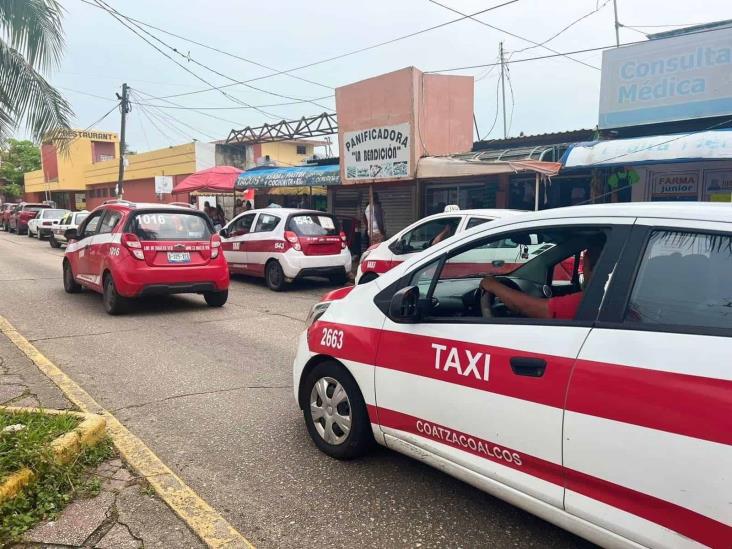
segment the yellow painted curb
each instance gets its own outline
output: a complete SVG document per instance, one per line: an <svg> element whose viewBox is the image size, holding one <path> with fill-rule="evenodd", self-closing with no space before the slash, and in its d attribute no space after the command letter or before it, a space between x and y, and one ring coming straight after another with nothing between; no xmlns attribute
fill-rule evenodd
<svg viewBox="0 0 732 549"><path fill-rule="evenodd" d="M42 354L7 321L4 317L0 316L0 331L12 342L52 381L57 385L69 400L83 412L100 414L106 420L107 430L120 453L139 475L144 477L166 503L189 527L204 543L213 548L238 549L253 549L253 545L223 517L179 478L173 471L158 458L156 454L118 420L95 401L89 394Z"/></svg>
<svg viewBox="0 0 732 549"><path fill-rule="evenodd" d="M93 446L103 438L105 433L106 422L102 416L61 410L49 410L38 408L10 407L0 407L0 410L15 413L21 412L51 414L65 414L78 416L85 419L72 430L57 437L50 444L55 460L62 464L66 464L73 460L81 451L83 447ZM23 468L8 476L0 486L0 503L14 497L33 480L34 474L29 468Z"/></svg>

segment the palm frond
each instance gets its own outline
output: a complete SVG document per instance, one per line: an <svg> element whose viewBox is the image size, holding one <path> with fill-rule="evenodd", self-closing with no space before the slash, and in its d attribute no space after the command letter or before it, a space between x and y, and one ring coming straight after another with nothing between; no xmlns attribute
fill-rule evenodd
<svg viewBox="0 0 732 549"><path fill-rule="evenodd" d="M56 0L0 0L0 36L5 38L10 47L20 52L32 66L42 71L58 66L63 50L64 42L62 24L63 9Z"/></svg>
<svg viewBox="0 0 732 549"><path fill-rule="evenodd" d="M0 112L5 114L7 121L11 119L18 123L23 121L35 140L40 141L47 134L59 128L68 128L72 111L70 106L57 90L50 85L17 50L0 40L0 88L3 92L0 96Z"/></svg>

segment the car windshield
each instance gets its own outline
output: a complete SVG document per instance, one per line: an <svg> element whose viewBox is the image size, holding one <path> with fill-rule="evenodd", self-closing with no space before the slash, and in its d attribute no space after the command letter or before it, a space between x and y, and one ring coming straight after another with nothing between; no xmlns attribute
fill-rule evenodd
<svg viewBox="0 0 732 549"><path fill-rule="evenodd" d="M28 211L37 212L44 209L47 209L42 206L28 206L23 209L26 211Z"/></svg>
<svg viewBox="0 0 732 549"><path fill-rule="evenodd" d="M137 214L132 220L130 232L134 233L142 240L152 241L169 240L175 241L182 240L209 240L212 234L208 224L203 216L192 212L149 212Z"/></svg>
<svg viewBox="0 0 732 549"><path fill-rule="evenodd" d="M57 209L48 209L43 211L42 215L44 219L59 219L64 216L67 210Z"/></svg>
<svg viewBox="0 0 732 549"><path fill-rule="evenodd" d="M288 229L294 232L299 236L329 236L338 234L337 222L331 215L313 213L309 214L295 215L291 217L288 223Z"/></svg>

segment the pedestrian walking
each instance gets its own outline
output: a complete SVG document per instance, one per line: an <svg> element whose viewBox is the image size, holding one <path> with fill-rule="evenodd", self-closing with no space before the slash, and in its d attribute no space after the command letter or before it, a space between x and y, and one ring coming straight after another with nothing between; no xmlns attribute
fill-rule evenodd
<svg viewBox="0 0 732 549"><path fill-rule="evenodd" d="M374 205L369 203L365 209L363 219L366 229L370 246L383 242L386 236L386 232L384 218L383 209L379 197L377 193L373 193Z"/></svg>

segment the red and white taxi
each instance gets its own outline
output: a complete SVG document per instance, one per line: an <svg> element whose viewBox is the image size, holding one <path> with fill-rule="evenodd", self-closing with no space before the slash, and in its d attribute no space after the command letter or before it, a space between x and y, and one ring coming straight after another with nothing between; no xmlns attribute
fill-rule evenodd
<svg viewBox="0 0 732 549"><path fill-rule="evenodd" d="M642 203L561 208L505 218L435 246L370 283L329 293L312 311L294 363L294 392L313 442L328 455L346 460L364 454L374 442L414 457L596 543L609 547L732 547L732 272L732 207L720 204ZM484 265L490 265L497 242L539 242L544 248L510 272L484 280L486 266L454 276L449 268L481 250ZM539 303L544 311L565 310L564 314L524 317L514 312L527 302ZM557 265L571 257L575 266L570 282L553 280ZM513 287L507 302L481 288ZM595 265L585 265L584 282L579 277L579 260L585 249Z"/></svg>
<svg viewBox="0 0 732 549"><path fill-rule="evenodd" d="M518 210L496 209L485 209L461 210L448 206L444 212L426 217L412 224L382 243L373 245L361 256L356 275L356 284L368 282L427 249L435 243L440 242L453 235L493 220L520 213ZM513 259L504 254L509 261Z"/></svg>
<svg viewBox="0 0 732 549"><path fill-rule="evenodd" d="M283 290L287 284L295 279L311 276L326 276L334 283L342 285L351 269L352 257L346 243L346 235L340 230L338 220L331 214L310 210L278 208L267 208L242 213L225 226L220 232L223 250L231 272L264 277L269 288L275 291Z"/></svg>
<svg viewBox="0 0 732 549"><path fill-rule="evenodd" d="M225 260L220 252L221 242L206 214L190 208L158 204L139 204L123 201L110 201L92 211L77 229L69 229L66 234L68 242L63 261L63 279L65 291L75 293L83 287L102 293L105 310L112 315L126 311L130 298L161 294L202 293L208 305L215 307L223 306L228 298L229 274Z"/></svg>

